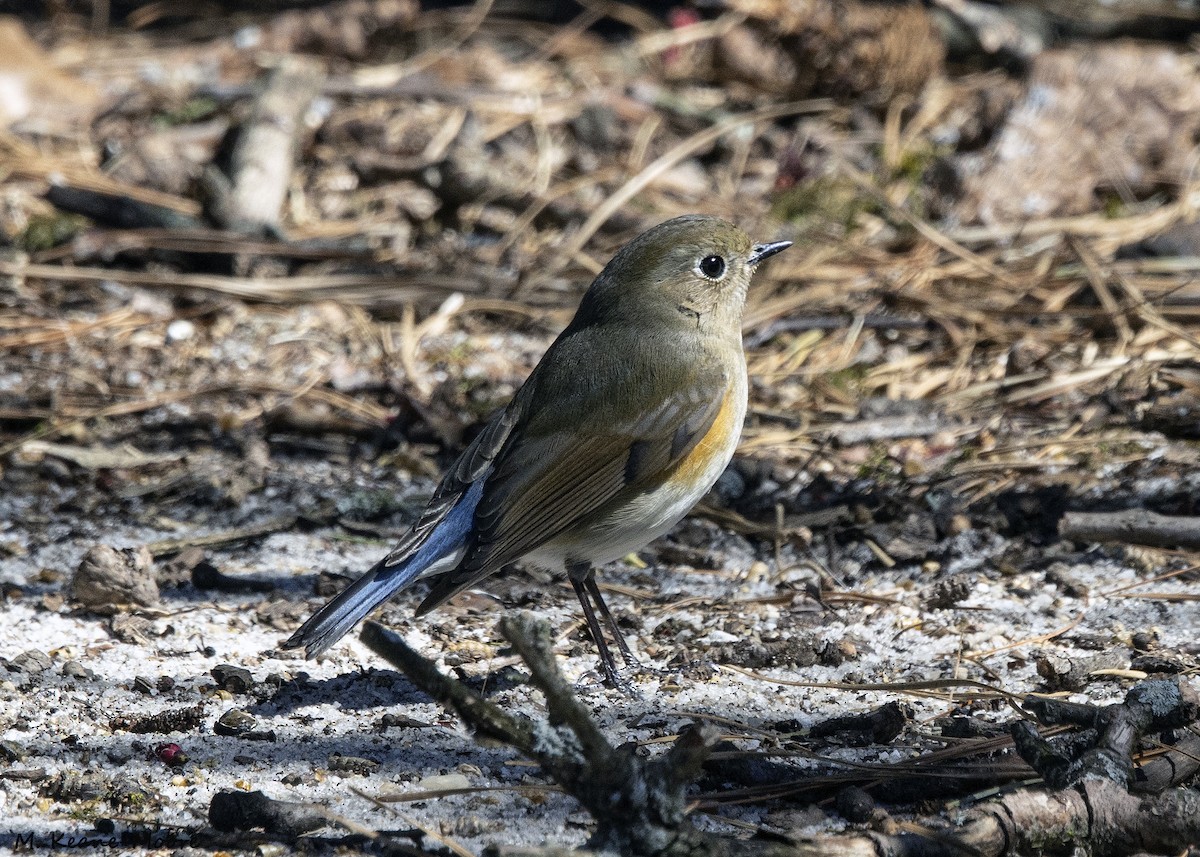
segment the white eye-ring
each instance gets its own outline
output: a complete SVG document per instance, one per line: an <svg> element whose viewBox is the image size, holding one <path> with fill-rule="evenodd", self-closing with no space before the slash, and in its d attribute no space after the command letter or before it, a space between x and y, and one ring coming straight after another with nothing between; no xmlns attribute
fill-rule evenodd
<svg viewBox="0 0 1200 857"><path fill-rule="evenodd" d="M714 254L703 257L697 264L696 270L703 276L712 280L720 280L727 271L727 267L725 259L718 255Z"/></svg>

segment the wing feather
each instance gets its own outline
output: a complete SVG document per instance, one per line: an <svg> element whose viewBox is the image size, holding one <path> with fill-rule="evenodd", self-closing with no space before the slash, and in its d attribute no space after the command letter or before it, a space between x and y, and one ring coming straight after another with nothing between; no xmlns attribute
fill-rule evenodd
<svg viewBox="0 0 1200 857"><path fill-rule="evenodd" d="M403 562L419 549L476 482L485 475L527 410L530 397L524 387L505 409L496 414L452 464L420 516L411 529L385 558L382 564L385 569Z"/></svg>
<svg viewBox="0 0 1200 857"><path fill-rule="evenodd" d="M704 372L694 368L688 387L652 405L639 408L626 396L626 415L622 420L597 412L586 438L579 438L575 419L542 431L535 412L513 432L496 458L475 514L475 527L466 555L455 569L438 576L418 612L423 614L503 566L526 555L610 503L659 485L670 473L673 465L686 457L715 422L730 381L719 368Z"/></svg>

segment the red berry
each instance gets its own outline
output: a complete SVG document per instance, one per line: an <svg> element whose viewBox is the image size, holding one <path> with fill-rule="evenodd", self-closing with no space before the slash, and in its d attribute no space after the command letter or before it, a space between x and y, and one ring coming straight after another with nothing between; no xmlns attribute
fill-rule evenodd
<svg viewBox="0 0 1200 857"><path fill-rule="evenodd" d="M181 746L176 743L165 743L156 746L154 752L156 758L165 764L172 767L178 767L183 765L187 761L187 757Z"/></svg>

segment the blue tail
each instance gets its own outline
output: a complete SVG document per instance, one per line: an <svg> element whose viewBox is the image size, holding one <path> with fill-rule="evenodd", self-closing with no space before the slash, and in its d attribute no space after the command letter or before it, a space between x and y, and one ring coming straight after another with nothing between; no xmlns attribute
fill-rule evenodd
<svg viewBox="0 0 1200 857"><path fill-rule="evenodd" d="M304 648L306 657L312 658L329 648L378 606L421 576L451 570L460 559L474 520L474 512L482 493L483 479L478 479L412 554L402 558L386 557L306 621L284 644L284 648Z"/></svg>

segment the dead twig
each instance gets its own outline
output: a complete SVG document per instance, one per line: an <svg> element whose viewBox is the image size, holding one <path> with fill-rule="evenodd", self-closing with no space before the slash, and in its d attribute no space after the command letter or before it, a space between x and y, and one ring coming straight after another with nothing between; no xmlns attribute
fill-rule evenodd
<svg viewBox="0 0 1200 857"><path fill-rule="evenodd" d="M153 556L157 558L173 554L190 547L225 545L262 538L275 533L290 530L296 525L297 516L284 516L260 524L201 536L196 536L177 539L167 539L149 543L145 546Z"/></svg>
<svg viewBox="0 0 1200 857"><path fill-rule="evenodd" d="M587 847L629 855L765 855L776 856L877 854L948 857L964 853L1000 855L1087 840L1096 854L1123 854L1135 851L1171 852L1200 836L1200 796L1187 789L1175 789L1145 800L1130 795L1131 759L1143 734L1191 725L1200 713L1200 703L1191 687L1170 681L1143 682L1131 690L1124 703L1100 709L1035 698L1024 701L1045 720L1086 726L1085 734L1051 745L1024 719L1012 727L1020 755L1058 789L1023 789L976 808L956 826L937 822L905 825L916 832L826 835L769 843L728 839L697 830L688 822L685 790L709 755L717 734L712 726L692 726L679 737L667 753L646 761L611 745L555 666L549 625L524 613L502 619L501 632L531 669L531 681L546 697L550 721L541 724L506 712L442 672L377 623L365 625L362 640L437 700L454 708L475 731L501 740L533 758L596 818L597 828ZM551 851L501 850L501 854L546 855Z"/></svg>
<svg viewBox="0 0 1200 857"><path fill-rule="evenodd" d="M234 230L252 233L275 233L279 231L281 211L290 183L296 156L306 127L304 117L313 99L320 93L324 78L323 69L311 59L289 56L280 62L268 79L256 103L253 117L242 130L233 153L229 195L212 211L224 225Z"/></svg>
<svg viewBox="0 0 1200 857"><path fill-rule="evenodd" d="M319 804L271 799L260 791L246 792L234 790L222 790L213 797L209 807L209 821L216 830L226 832L260 828L271 834L291 839L333 824L369 839L380 839L380 834L331 811Z"/></svg>
<svg viewBox="0 0 1200 857"><path fill-rule="evenodd" d="M162 288L172 290L194 288L213 291L257 301L287 303L298 301L307 302L334 296L342 302L398 305L415 300L428 300L431 296L441 299L456 291L473 292L479 283L463 278L429 273L406 277L406 284L398 284L398 273L320 274L285 277L242 277L186 273L162 273L150 271L122 271L118 274L107 268L87 268L37 264L18 261L0 261L0 276L51 280L65 282L103 282L114 280L127 284Z"/></svg>
<svg viewBox="0 0 1200 857"><path fill-rule="evenodd" d="M1113 542L1161 547L1174 547L1189 549L1200 547L1200 517L1184 516L1168 516L1141 509L1132 509L1115 512L1066 512L1058 526L1062 538L1084 541Z"/></svg>
<svg viewBox="0 0 1200 857"><path fill-rule="evenodd" d="M435 666L377 623L367 623L362 632L363 643L401 670L425 692L454 709L476 732L503 741L536 760L546 772L586 807L598 823L588 847L634 855L716 855L736 853L787 854L788 850L744 850L734 843L694 829L689 820L686 788L698 775L718 732L709 725L694 726L683 733L666 754L646 760L624 747L613 747L556 667L549 624L523 613L501 619L501 634L513 645L531 671L531 681L546 697L550 721L541 724L505 712L459 682L440 673Z"/></svg>

